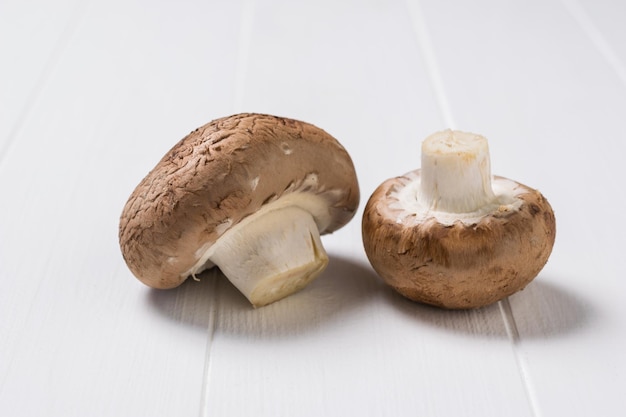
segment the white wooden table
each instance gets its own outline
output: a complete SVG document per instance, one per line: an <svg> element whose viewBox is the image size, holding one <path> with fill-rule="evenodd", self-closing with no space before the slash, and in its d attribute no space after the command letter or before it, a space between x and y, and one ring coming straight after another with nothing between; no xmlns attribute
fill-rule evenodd
<svg viewBox="0 0 626 417"><path fill-rule="evenodd" d="M0 416L623 416L626 409L626 231L624 224L626 164L626 2L616 0L452 1L420 0L239 0L235 1L59 0L0 0ZM331 259L328 270L303 292L257 311L216 271L169 291L150 290L133 277L124 264L117 242L118 217L129 193L161 156L189 131L213 119L242 111L276 114L312 122L340 140L354 159L362 192L361 210L348 226L323 240ZM420 141L446 126L483 134L490 139L493 172L538 188L549 198L557 216L557 239L551 259L536 280L523 291L495 305L474 311L443 311L407 301L385 286L368 264L361 244L360 219L365 201L380 182L419 167Z"/></svg>

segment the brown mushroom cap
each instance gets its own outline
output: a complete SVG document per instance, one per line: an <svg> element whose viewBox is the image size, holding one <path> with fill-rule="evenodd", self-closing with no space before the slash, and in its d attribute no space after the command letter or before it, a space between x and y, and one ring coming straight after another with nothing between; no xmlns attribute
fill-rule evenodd
<svg viewBox="0 0 626 417"><path fill-rule="evenodd" d="M469 224L457 221L449 225L439 223L435 218L419 219L416 215L392 208L398 206L394 192L419 177L420 169L403 176L387 180L376 189L365 207L362 225L363 239L366 253L373 267L386 283L411 300L451 309L473 308L488 305L522 289L536 277L547 261L554 243L556 227L552 208L540 192L516 182L516 204L501 206L494 211L481 217L479 221ZM494 181L512 181L501 177L494 177Z"/></svg>
<svg viewBox="0 0 626 417"><path fill-rule="evenodd" d="M260 114L240 114L215 120L193 131L172 148L134 190L124 208L120 219L119 234L120 245L125 261L134 275L147 285L157 288L172 288L178 286L188 277L184 275L198 260L198 251L210 247L224 232L263 207L288 195L308 194L317 196L327 203L327 211L322 218L315 218L321 234L333 232L347 223L354 215L359 202L359 191L354 166L346 150L329 134L310 124L290 119ZM298 198L291 198L290 204L298 205Z"/></svg>

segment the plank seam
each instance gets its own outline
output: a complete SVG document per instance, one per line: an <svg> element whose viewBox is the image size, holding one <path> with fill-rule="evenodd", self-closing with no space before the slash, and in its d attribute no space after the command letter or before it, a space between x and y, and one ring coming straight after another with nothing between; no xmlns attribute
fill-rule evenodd
<svg viewBox="0 0 626 417"><path fill-rule="evenodd" d="M419 0L407 0L406 4L408 9L413 29L415 33L419 47L424 58L427 74L430 79L430 83L443 120L447 128L454 129L455 125L447 95L445 91L443 79L436 58L430 37L421 8L419 4Z"/></svg>
<svg viewBox="0 0 626 417"><path fill-rule="evenodd" d="M533 417L540 417L537 397L530 377L529 367L521 350L520 345L520 336L519 332L510 303L509 298L506 298L498 302L498 304L508 337L511 342L517 367L521 376L531 411Z"/></svg>
<svg viewBox="0 0 626 417"><path fill-rule="evenodd" d="M24 105L12 126L4 142L0 144L0 165L1 167L10 151L11 146L17 137L24 124L39 98L53 71L71 40L78 27L87 9L88 2L78 1L59 37L53 49L45 63L41 72L34 85L28 94Z"/></svg>
<svg viewBox="0 0 626 417"><path fill-rule="evenodd" d="M440 112L444 122L449 128L454 129L455 125L450 104L446 93L443 79L439 68L431 39L427 27L425 18L421 8L419 0L408 0L406 2L417 42L424 59L427 71ZM512 347L517 369L520 375L531 413L532 417L540 417L539 409L528 366L520 349L520 337L508 297L498 302L503 321Z"/></svg>
<svg viewBox="0 0 626 417"><path fill-rule="evenodd" d="M218 279L212 278L212 287L210 291L210 296L209 305L211 305L207 327L207 338L204 364L202 390L200 405L200 410L199 417L210 416L208 399L209 395L213 359L212 350L217 321L216 318L219 300L218 294Z"/></svg>
<svg viewBox="0 0 626 417"><path fill-rule="evenodd" d="M609 65L616 73L622 83L626 86L626 65L621 60L618 55L604 36L598 27L593 21L580 3L576 0L560 0L565 8L578 24L588 37Z"/></svg>
<svg viewBox="0 0 626 417"><path fill-rule="evenodd" d="M250 48L256 0L244 0L242 6L241 23L237 48L237 58L235 70L234 84L233 105L235 113L242 111L244 101L244 97L246 82L246 70L250 53ZM209 404L209 394L211 386L211 379L213 359L213 348L214 340L217 324L217 315L219 299L217 294L218 290L218 281L216 278L211 293L211 305L214 306L210 314L207 329L207 338L205 360L200 408L200 417L206 417L210 415Z"/></svg>

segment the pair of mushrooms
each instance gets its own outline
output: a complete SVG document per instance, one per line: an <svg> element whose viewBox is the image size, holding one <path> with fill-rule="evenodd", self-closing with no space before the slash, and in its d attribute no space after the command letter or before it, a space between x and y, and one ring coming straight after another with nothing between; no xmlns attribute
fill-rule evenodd
<svg viewBox="0 0 626 417"><path fill-rule="evenodd" d="M255 307L266 305L300 290L323 271L329 261L319 236L339 229L353 217L359 204L359 190L354 166L348 153L332 136L312 125L294 120L261 114L240 114L210 122L190 133L170 150L134 190L124 208L120 221L119 238L123 256L132 273L149 287L170 289L216 265ZM364 247L371 264L385 282L409 299L446 308L473 308L493 303L525 287L541 270L550 255L555 236L555 219L550 205L538 191L502 177L491 177L487 139L477 135L448 130L431 135L422 144L422 169L385 181L371 196L364 211L362 226Z"/></svg>

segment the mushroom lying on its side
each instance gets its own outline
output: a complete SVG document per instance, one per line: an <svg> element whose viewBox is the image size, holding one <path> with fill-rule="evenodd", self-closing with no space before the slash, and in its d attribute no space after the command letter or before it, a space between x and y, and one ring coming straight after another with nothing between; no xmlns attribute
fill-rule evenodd
<svg viewBox="0 0 626 417"><path fill-rule="evenodd" d="M359 202L359 192L354 166L346 150L331 136L315 126L295 120L260 114L240 114L213 121L193 131L170 150L136 188L127 202L120 219L119 236L122 253L129 268L138 279L151 287L164 289L176 287L188 278L216 265L255 307L269 304L303 288L327 266L328 258L320 240L320 234L330 233L345 225L354 215Z"/></svg>
<svg viewBox="0 0 626 417"><path fill-rule="evenodd" d="M483 136L448 130L429 136L422 144L422 168L386 181L377 188L367 203L363 216L362 231L365 250L373 267L390 286L409 299L445 308L472 308L491 304L525 287L540 271L548 260L555 240L555 219L551 206L541 193L526 186L502 177L491 177L488 144Z"/></svg>

